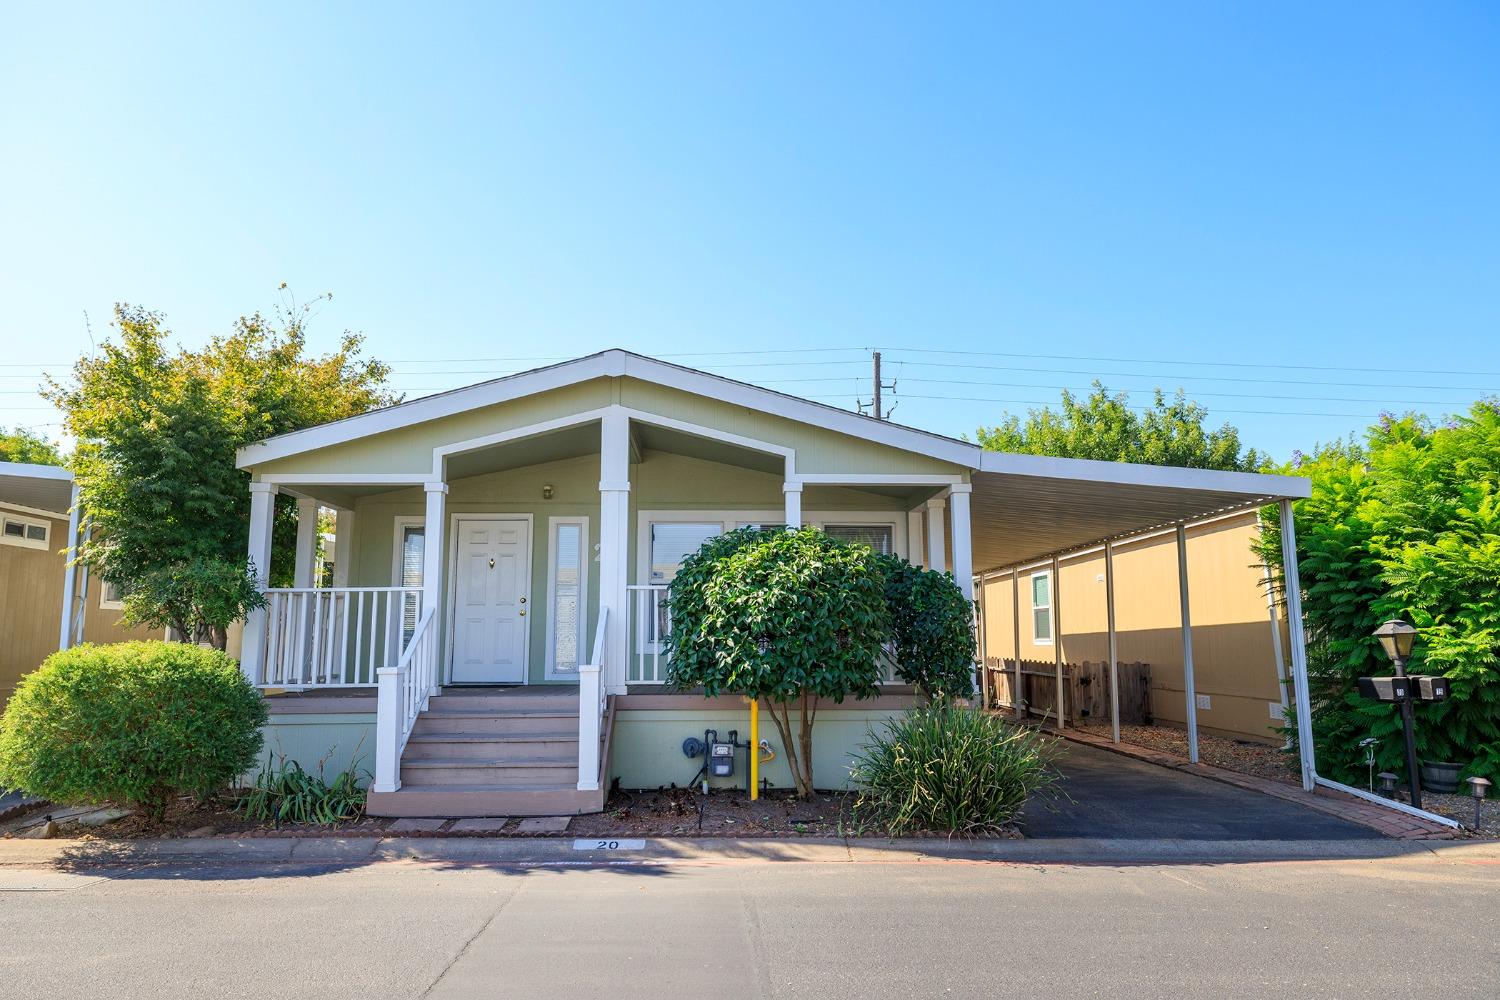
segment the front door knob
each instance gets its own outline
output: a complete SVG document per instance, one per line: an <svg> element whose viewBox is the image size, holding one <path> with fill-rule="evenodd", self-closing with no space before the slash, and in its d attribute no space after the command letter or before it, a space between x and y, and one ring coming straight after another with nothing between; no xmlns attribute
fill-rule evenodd
<svg viewBox="0 0 1500 1000"><path fill-rule="evenodd" d="M526 615L526 611L522 609L519 613L520 618L521 617L525 617Z"/></svg>
<svg viewBox="0 0 1500 1000"><path fill-rule="evenodd" d="M489 568L493 569L495 566L495 561L492 556L488 561Z"/></svg>

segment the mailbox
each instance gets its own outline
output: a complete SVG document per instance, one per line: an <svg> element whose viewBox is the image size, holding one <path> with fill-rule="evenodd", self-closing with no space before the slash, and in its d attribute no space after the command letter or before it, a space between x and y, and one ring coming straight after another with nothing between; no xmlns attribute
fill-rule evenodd
<svg viewBox="0 0 1500 1000"><path fill-rule="evenodd" d="M1417 675L1408 677L1412 684L1412 696L1418 700L1427 701L1445 701L1449 696L1449 686L1447 677L1428 675Z"/></svg>
<svg viewBox="0 0 1500 1000"><path fill-rule="evenodd" d="M1412 678L1406 677L1360 677L1358 681L1358 689L1362 697L1385 702L1400 702L1405 700Z"/></svg>

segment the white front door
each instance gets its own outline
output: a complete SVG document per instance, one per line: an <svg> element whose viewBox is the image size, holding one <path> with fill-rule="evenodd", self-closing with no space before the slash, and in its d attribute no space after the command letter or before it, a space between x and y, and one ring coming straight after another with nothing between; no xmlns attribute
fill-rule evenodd
<svg viewBox="0 0 1500 1000"><path fill-rule="evenodd" d="M452 683L525 683L527 679L528 623L532 606L529 593L531 558L528 520L490 516L458 516L455 520L455 556L454 621L451 677Z"/></svg>

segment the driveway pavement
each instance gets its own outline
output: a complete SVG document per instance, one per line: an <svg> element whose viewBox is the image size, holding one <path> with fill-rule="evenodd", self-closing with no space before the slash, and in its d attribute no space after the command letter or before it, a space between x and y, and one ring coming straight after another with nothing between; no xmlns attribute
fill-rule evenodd
<svg viewBox="0 0 1500 1000"><path fill-rule="evenodd" d="M1186 839L1191 840L1352 840L1378 838L1382 835L1369 828L1291 802L1084 745L1055 740L1060 768L1067 778L1061 787L1067 797L1048 804L1032 802L1022 823L1028 838Z"/></svg>

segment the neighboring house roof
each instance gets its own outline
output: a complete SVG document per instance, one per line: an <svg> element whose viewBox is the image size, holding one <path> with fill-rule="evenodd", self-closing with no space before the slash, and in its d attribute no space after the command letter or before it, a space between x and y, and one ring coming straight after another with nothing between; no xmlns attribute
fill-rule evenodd
<svg viewBox="0 0 1500 1000"><path fill-rule="evenodd" d="M68 469L52 465L9 462L0 462L0 501L66 517L72 505L72 476Z"/></svg>

